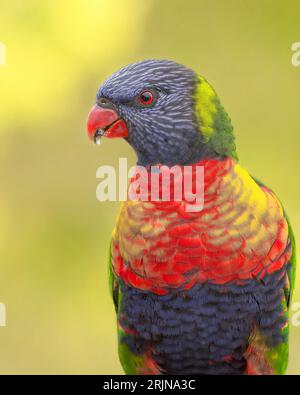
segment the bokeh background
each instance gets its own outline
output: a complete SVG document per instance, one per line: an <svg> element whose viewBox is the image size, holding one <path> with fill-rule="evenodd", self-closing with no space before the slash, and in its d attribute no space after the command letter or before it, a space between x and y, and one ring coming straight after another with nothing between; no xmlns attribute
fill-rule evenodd
<svg viewBox="0 0 300 395"><path fill-rule="evenodd" d="M85 120L100 82L121 66L145 58L168 58L189 65L213 83L234 123L241 162L252 173L273 187L283 201L290 215L298 240L300 233L299 183L300 159L299 151L300 135L299 103L300 69L291 65L291 44L300 40L300 0L273 1L269 0L224 1L208 0L0 0L0 39L7 47L7 65L0 69L0 300L7 307L7 327L0 327L0 373L122 373L117 355L114 313L107 286L107 251L119 203L99 203L94 195L98 181L95 176L97 167L104 164L117 165L119 157L127 157L134 164L134 155L123 140L103 140L100 147L92 145L86 136ZM300 327L292 327L289 373L300 373ZM300 301L299 271L294 301Z"/></svg>

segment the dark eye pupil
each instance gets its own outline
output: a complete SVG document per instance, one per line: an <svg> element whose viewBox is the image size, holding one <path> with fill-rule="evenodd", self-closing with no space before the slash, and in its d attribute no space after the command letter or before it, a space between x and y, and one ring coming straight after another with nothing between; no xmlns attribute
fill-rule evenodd
<svg viewBox="0 0 300 395"><path fill-rule="evenodd" d="M145 92L141 93L141 94L140 98L143 104L151 104L151 103L153 99L152 93L147 91L148 92Z"/></svg>

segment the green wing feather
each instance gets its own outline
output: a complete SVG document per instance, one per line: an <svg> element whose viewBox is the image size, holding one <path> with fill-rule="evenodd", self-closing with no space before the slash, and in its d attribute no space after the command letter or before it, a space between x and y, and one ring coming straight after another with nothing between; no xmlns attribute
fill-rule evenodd
<svg viewBox="0 0 300 395"><path fill-rule="evenodd" d="M272 192L280 203L282 207L284 212L284 216L287 222L288 226L288 234L292 249L292 255L289 262L287 270L288 281L288 285L287 286L284 290L286 298L287 307L290 307L290 303L292 296L295 284L296 270L296 244L295 237L291 224L290 220L284 208L282 203L275 193L268 187L262 182L256 178L252 176L254 180L259 186L264 187L272 191Z"/></svg>
<svg viewBox="0 0 300 395"><path fill-rule="evenodd" d="M118 325L118 352L120 361L126 375L127 374L139 374L139 371L143 368L144 364L144 359L142 355L141 356L133 354L125 342L121 341L124 336L130 336L129 334L125 334L121 327ZM118 281L113 271L112 260L112 242L111 240L109 252L108 273L109 289L114 305L117 316L119 312L122 296L118 282Z"/></svg>
<svg viewBox="0 0 300 395"><path fill-rule="evenodd" d="M268 339L264 339L258 335L258 343L264 343L264 358L272 369L272 372L276 374L284 374L286 370L288 362L288 345L289 325L281 329L280 333L283 337L284 341L273 347L268 347ZM296 245L294 233L289 219L285 211L281 202L275 194L283 209L284 215L288 225L288 244L290 244L292 249L292 254L287 267L287 281L283 291L284 294L282 304L282 312L288 319L289 309L291 304L291 300L295 284L296 264ZM265 184L253 177L252 177L257 184L261 187L264 187L270 190Z"/></svg>
<svg viewBox="0 0 300 395"><path fill-rule="evenodd" d="M112 242L111 240L109 251L108 273L109 289L111 296L112 297L116 313L118 313L119 301L119 288L117 280L113 272L112 261Z"/></svg>
<svg viewBox="0 0 300 395"><path fill-rule="evenodd" d="M290 303L294 289L295 285L296 271L296 245L295 236L288 216L287 215L285 211L285 218L288 224L289 234L290 241L292 246L292 255L290 259L288 270L287 274L288 274L289 285L290 286L285 289L285 293L287 302L287 307L290 307Z"/></svg>

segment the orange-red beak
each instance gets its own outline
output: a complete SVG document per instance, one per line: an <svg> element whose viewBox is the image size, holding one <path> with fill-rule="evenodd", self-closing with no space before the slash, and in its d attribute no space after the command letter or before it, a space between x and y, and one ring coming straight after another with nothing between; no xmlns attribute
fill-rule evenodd
<svg viewBox="0 0 300 395"><path fill-rule="evenodd" d="M87 125L87 129L89 137L96 143L100 143L101 136L110 137L108 138L124 137L122 138L128 137L128 129L126 124L123 119L119 117L118 113L114 109L108 108L103 108L97 105L94 105L91 110L88 116Z"/></svg>

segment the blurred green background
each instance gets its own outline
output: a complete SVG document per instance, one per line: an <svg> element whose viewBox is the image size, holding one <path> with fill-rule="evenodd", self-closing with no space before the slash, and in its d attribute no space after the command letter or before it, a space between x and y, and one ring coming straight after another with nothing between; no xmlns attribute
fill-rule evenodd
<svg viewBox="0 0 300 395"><path fill-rule="evenodd" d="M7 66L0 68L0 255L0 301L7 305L7 327L0 327L0 373L122 373L117 355L114 310L108 294L107 277L107 251L119 204L97 202L95 192L98 182L95 176L96 168L103 164L117 165L118 157L127 157L134 163L133 153L124 141L104 139L100 147L91 145L85 133L85 120L101 81L121 66L145 58L169 58L188 65L204 75L214 85L233 121L241 162L251 172L271 186L278 193L290 215L297 238L300 234L299 181L299 156L300 130L299 103L300 69L291 65L291 44L300 40L300 0L273 1L157 0L22 0L0 0L0 39L7 47ZM289 373L300 373L300 327L293 327L291 333L291 349ZM293 300L300 301L299 286Z"/></svg>

